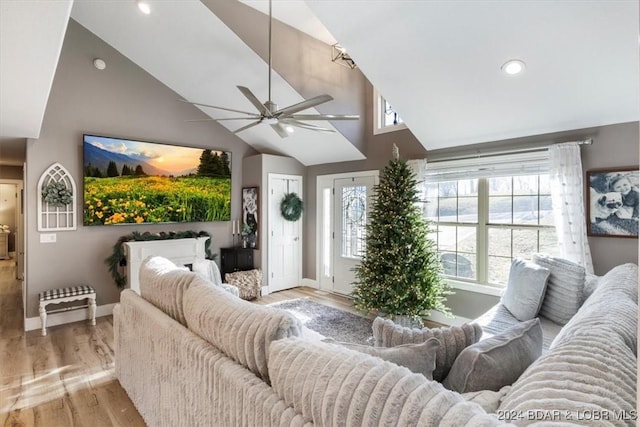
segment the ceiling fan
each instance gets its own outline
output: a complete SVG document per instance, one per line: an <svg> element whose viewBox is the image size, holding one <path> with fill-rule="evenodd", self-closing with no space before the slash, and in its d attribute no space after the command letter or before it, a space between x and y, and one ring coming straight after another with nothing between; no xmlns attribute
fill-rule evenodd
<svg viewBox="0 0 640 427"><path fill-rule="evenodd" d="M320 95L280 109L271 99L272 50L272 0L269 0L268 52L268 100L263 103L245 86L236 86L240 91L251 103L257 110L257 112L250 112L183 100L180 101L195 105L243 114L245 116L214 119L203 119L216 121L239 120L252 120L254 121L232 132L236 134L245 130L263 123L269 124L281 138L287 138L294 127L323 132L333 132L335 130L304 122L307 121L336 120L358 120L360 115L322 114L295 114L302 111L332 100L332 96L326 94ZM203 121L201 120L187 120L189 121Z"/></svg>

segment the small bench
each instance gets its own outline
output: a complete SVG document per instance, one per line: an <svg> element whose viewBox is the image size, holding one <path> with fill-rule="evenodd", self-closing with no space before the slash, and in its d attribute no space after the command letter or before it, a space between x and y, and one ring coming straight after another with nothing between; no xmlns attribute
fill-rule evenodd
<svg viewBox="0 0 640 427"><path fill-rule="evenodd" d="M50 313L88 307L91 326L96 324L95 318L96 310L96 294L93 288L87 285L70 287L49 290L39 294L39 310L42 327L42 336L46 336L46 321L47 315L46 306L50 304L56 304L80 300L87 300L87 306L70 307L51 311Z"/></svg>

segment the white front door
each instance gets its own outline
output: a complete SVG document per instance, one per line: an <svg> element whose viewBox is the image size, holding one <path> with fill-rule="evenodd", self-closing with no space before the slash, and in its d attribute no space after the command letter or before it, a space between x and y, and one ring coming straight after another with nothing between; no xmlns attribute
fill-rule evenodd
<svg viewBox="0 0 640 427"><path fill-rule="evenodd" d="M371 198L376 178L375 176L362 176L334 180L334 231L333 264L334 268L333 291L347 295L352 292L355 278L354 268L360 263L361 257L365 250L366 226L370 212Z"/></svg>
<svg viewBox="0 0 640 427"><path fill-rule="evenodd" d="M268 219L269 225L269 248L268 259L269 267L267 281L269 292L273 292L300 286L302 279L302 217L296 221L288 221L283 218L280 209L281 201L287 193L296 193L303 201L302 186L302 176L293 175L269 174L269 186L268 190L269 200L269 215Z"/></svg>

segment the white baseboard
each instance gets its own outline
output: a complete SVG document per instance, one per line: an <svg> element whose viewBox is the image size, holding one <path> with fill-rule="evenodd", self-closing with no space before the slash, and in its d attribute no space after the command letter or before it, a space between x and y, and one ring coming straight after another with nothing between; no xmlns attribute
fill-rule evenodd
<svg viewBox="0 0 640 427"><path fill-rule="evenodd" d="M471 322L471 319L466 318L461 316L448 317L438 311L432 310L430 316L425 319L430 320L435 322L451 326L459 326L465 323Z"/></svg>
<svg viewBox="0 0 640 427"><path fill-rule="evenodd" d="M301 285L317 289L320 289L319 286L318 282L316 280L307 278L303 278L302 281Z"/></svg>
<svg viewBox="0 0 640 427"><path fill-rule="evenodd" d="M46 322L47 323L47 327L70 323L89 319L88 307L83 309L80 309L48 314ZM115 303L96 306L96 318L111 315L114 307L117 304ZM39 315L38 317L26 318L25 321L25 331L30 331L32 330L41 329L41 321Z"/></svg>

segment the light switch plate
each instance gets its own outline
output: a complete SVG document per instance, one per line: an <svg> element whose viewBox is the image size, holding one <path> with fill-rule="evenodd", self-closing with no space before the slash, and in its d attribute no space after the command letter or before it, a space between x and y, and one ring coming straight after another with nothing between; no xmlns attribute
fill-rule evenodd
<svg viewBox="0 0 640 427"><path fill-rule="evenodd" d="M48 233L46 234L40 234L40 243L55 243L56 241L56 234L54 233Z"/></svg>

